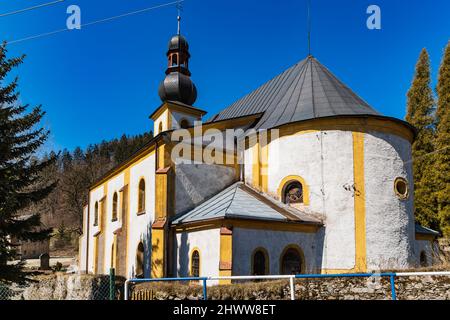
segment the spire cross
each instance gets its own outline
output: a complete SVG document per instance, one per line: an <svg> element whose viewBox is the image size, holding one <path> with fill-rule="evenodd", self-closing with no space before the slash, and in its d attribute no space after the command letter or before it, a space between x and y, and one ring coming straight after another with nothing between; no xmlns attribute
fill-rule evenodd
<svg viewBox="0 0 450 320"><path fill-rule="evenodd" d="M308 54L310 57L311 53L311 0L307 0L308 9L307 12L308 17L307 20L308 28L307 26L308 34Z"/></svg>
<svg viewBox="0 0 450 320"><path fill-rule="evenodd" d="M176 5L176 6L178 13L177 17L178 25L178 29L177 34L180 35L181 33L181 17L182 5L182 1L178 1Z"/></svg>

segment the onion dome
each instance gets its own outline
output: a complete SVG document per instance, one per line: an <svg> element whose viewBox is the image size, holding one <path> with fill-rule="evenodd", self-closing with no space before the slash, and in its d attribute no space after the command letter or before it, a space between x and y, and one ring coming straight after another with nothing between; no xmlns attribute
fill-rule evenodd
<svg viewBox="0 0 450 320"><path fill-rule="evenodd" d="M191 74L189 70L189 62L190 56L188 43L185 37L178 32L178 34L172 37L169 42L167 55L168 61L168 67L166 71L166 77L160 84L158 92L160 97L163 102L168 101L177 101L189 105L193 105L197 98L197 90L194 84L190 78ZM178 20L180 23L180 19L178 16Z"/></svg>

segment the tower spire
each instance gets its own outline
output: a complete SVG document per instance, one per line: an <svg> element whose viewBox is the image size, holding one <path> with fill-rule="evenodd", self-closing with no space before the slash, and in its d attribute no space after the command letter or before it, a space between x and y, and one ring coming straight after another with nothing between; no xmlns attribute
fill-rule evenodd
<svg viewBox="0 0 450 320"><path fill-rule="evenodd" d="M180 1L178 1L176 5L177 11L177 17L178 25L177 34L180 35L181 33L181 16L182 6L182 2Z"/></svg>
<svg viewBox="0 0 450 320"><path fill-rule="evenodd" d="M307 0L307 25L308 49L308 56L311 56L311 0Z"/></svg>

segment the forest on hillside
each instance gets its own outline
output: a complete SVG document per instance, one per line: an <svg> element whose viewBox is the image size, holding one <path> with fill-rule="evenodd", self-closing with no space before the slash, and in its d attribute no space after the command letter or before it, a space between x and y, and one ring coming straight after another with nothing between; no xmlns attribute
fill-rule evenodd
<svg viewBox="0 0 450 320"><path fill-rule="evenodd" d="M53 229L55 238L60 250L69 247L75 250L77 241L82 232L83 207L88 203L88 187L108 171L125 160L138 150L154 136L151 132L133 136L123 135L121 138L90 145L84 150L78 147L72 151L64 150L58 153L52 152L44 156L44 160L48 158L57 158L54 162L42 172L44 181L56 181L56 186L50 194L40 202L31 206L24 210L23 214L32 213L39 213L44 227Z"/></svg>

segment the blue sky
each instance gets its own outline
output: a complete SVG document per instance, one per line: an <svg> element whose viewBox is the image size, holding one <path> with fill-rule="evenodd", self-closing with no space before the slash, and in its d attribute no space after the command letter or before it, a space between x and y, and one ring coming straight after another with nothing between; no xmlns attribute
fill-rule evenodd
<svg viewBox="0 0 450 320"><path fill-rule="evenodd" d="M125 134L136 134L151 130L153 126L148 117L160 104L157 88L164 75L166 64L165 52L168 40L176 31L176 8L170 6L83 28L79 31L65 32L37 39L11 44L9 48L11 55L27 54L26 62L16 71L19 77L22 103L42 104L47 114L43 122L52 132L51 139L47 147L56 149L81 147ZM404 119L406 104L406 93L410 85L418 55L424 46L429 50L435 80L444 46L450 38L450 2L446 0L312 0L312 54L373 107L385 115ZM195 105L206 110L212 115L281 72L307 55L306 26L306 0L186 0L184 4L182 31L189 41L192 57L190 67L200 95ZM83 24L93 21L169 2L171 0L71 0L49 7L0 18L0 38L9 41L64 28L66 23L66 8L72 4L80 5ZM382 12L382 30L367 30L366 25L366 8L372 4L380 5ZM50 1L46 0L16 0L0 2L0 14Z"/></svg>

